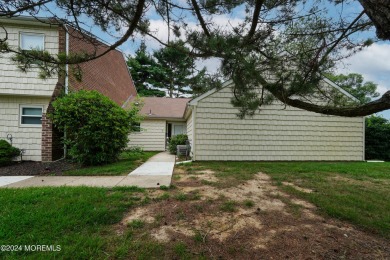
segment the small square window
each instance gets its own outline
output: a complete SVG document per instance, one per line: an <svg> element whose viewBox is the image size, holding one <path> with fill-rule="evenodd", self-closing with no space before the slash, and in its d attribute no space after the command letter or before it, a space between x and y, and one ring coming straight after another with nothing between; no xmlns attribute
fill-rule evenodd
<svg viewBox="0 0 390 260"><path fill-rule="evenodd" d="M24 33L20 33L20 49L25 50L44 50L44 34Z"/></svg>
<svg viewBox="0 0 390 260"><path fill-rule="evenodd" d="M42 106L21 106L21 114L20 112L21 117L20 121L21 125L40 125L42 124L41 119L42 121L42 113L43 109Z"/></svg>
<svg viewBox="0 0 390 260"><path fill-rule="evenodd" d="M140 123L132 123L131 125L133 133L134 132L141 132L141 130Z"/></svg>

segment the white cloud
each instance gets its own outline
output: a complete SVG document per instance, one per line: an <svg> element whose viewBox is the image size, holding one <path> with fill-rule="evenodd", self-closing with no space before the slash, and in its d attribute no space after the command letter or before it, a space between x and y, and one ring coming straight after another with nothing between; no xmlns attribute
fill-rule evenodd
<svg viewBox="0 0 390 260"><path fill-rule="evenodd" d="M378 44L376 43L374 44L346 60L343 67L339 66L339 72L344 73L357 73L362 74L367 81L372 81L378 84L378 92L383 95L386 91L390 90L390 44ZM390 110L386 110L378 114L383 116L388 119L390 119Z"/></svg>
<svg viewBox="0 0 390 260"><path fill-rule="evenodd" d="M344 61L344 66L340 66L338 71L342 73L357 73L362 74L367 81L372 81L378 84L378 91L382 94L389 90L390 90L390 44L380 44L374 43L374 44L358 53L352 56Z"/></svg>
<svg viewBox="0 0 390 260"><path fill-rule="evenodd" d="M196 63L197 68L199 69L203 69L203 67L206 67L207 71L211 74L212 74L216 73L219 69L221 64L221 60L217 58L209 58L211 59L202 60L198 60Z"/></svg>

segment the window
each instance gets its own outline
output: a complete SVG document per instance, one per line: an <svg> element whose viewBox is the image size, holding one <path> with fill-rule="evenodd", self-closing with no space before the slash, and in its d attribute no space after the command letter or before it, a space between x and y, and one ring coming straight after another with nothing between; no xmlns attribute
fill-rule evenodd
<svg viewBox="0 0 390 260"><path fill-rule="evenodd" d="M30 126L37 126L43 124L41 123L43 107L41 106L21 106L20 109L20 114L21 118L20 119L20 123L21 125Z"/></svg>
<svg viewBox="0 0 390 260"><path fill-rule="evenodd" d="M183 133L185 133L185 125L179 124L173 124L173 135L185 134Z"/></svg>
<svg viewBox="0 0 390 260"><path fill-rule="evenodd" d="M141 130L140 123L132 123L131 127L133 132L141 132Z"/></svg>
<svg viewBox="0 0 390 260"><path fill-rule="evenodd" d="M20 49L25 50L44 50L44 34L28 33L20 33Z"/></svg>

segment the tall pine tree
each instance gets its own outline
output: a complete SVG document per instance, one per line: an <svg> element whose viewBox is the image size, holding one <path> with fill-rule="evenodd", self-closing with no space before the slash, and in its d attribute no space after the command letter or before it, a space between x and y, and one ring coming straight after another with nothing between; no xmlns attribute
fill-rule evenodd
<svg viewBox="0 0 390 260"><path fill-rule="evenodd" d="M151 55L148 54L146 50L146 46L144 42L142 42L139 48L136 52L134 57L129 56L127 61L127 65L129 66L132 77L133 80L138 93L141 96L155 96L162 97L166 95L165 92L154 87L155 84L154 79L156 78L155 74L162 74L158 71L160 68Z"/></svg>
<svg viewBox="0 0 390 260"><path fill-rule="evenodd" d="M135 58L129 57L127 63L129 67L138 92L142 96L167 96L171 97L196 96L201 94L213 87L217 87L221 84L218 77L207 74L205 68L198 70L195 63L196 59L188 55L189 50L182 41L177 41L172 43L168 46L155 51L150 56L147 52L145 43L141 43L140 47L136 52Z"/></svg>

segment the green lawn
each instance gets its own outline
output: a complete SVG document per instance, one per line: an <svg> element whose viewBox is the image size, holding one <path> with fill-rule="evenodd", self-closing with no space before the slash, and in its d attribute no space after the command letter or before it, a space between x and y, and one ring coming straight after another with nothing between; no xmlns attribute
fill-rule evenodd
<svg viewBox="0 0 390 260"><path fill-rule="evenodd" d="M211 184L222 188L235 185L241 182L252 178L254 173L261 172L269 174L277 185L286 192L309 201L318 206L319 210L329 216L349 221L361 228L390 238L390 163L343 162L338 163L322 162L201 162L182 166L195 171L199 168L205 168L213 170L220 179L218 183ZM313 193L306 193L287 185L283 185L282 182L290 182L300 187L312 189Z"/></svg>
<svg viewBox="0 0 390 260"><path fill-rule="evenodd" d="M119 161L111 164L96 166L85 167L77 169L64 172L63 175L72 176L101 176L126 175L128 174L158 152L123 152L120 157Z"/></svg>
<svg viewBox="0 0 390 260"><path fill-rule="evenodd" d="M79 187L62 187L50 188L13 189L0 189L0 245L61 245L61 251L57 252L5 252L0 250L0 259L8 258L17 259L28 256L34 259L62 258L69 259L77 259L114 258L120 253L125 237L116 235L112 226L120 221L124 214L126 212L136 205L142 203L145 190L133 187L108 189Z"/></svg>
<svg viewBox="0 0 390 260"><path fill-rule="evenodd" d="M150 191L133 187L111 189L79 187L46 187L42 188L14 189L0 189L0 245L61 245L61 252L10 252L0 251L0 259L18 259L27 257L33 259L55 258L66 259L148 259L174 255L184 259L192 257L185 255L192 250L185 248L179 240L174 243L166 244L154 241L150 235L150 230L158 225L159 215L154 216L157 222L150 224L135 220L121 230L119 223L126 213L138 206L154 205L164 200L175 200L179 203L185 200L199 199L196 194L186 194L178 189L164 187L164 193L155 198L150 195ZM218 181L209 181L206 185L213 185L222 189L239 184L254 177L257 172L266 172L281 189L293 195L314 203L323 214L351 222L362 229L390 238L390 163L323 163L301 162L282 163L272 162L196 162L181 166L190 174L202 174L198 171L209 169L214 171ZM228 201L219 208L225 212L233 212L239 206L233 201ZM301 187L312 189L314 193L304 193L291 186L283 185L282 182L290 182ZM244 207L252 207L254 202L246 201Z"/></svg>

